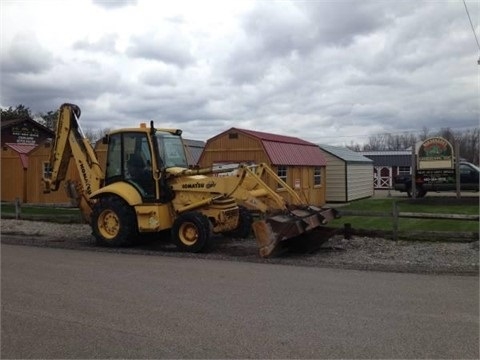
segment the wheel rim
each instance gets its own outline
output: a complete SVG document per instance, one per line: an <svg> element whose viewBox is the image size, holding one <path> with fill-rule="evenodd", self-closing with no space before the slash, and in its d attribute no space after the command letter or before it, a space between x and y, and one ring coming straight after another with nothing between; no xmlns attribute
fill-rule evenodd
<svg viewBox="0 0 480 360"><path fill-rule="evenodd" d="M111 210L103 210L98 219L97 225L98 225L99 232L104 239L110 240L114 238L118 235L120 228L120 223L119 218L115 212Z"/></svg>
<svg viewBox="0 0 480 360"><path fill-rule="evenodd" d="M197 241L199 237L199 233L197 228L194 224L189 222L185 222L180 226L178 235L181 242L186 245L190 246L194 245Z"/></svg>

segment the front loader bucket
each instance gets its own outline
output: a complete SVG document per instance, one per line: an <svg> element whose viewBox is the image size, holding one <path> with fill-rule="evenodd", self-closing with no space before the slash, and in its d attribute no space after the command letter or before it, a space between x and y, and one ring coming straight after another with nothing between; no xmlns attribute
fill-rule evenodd
<svg viewBox="0 0 480 360"><path fill-rule="evenodd" d="M259 248L260 256L266 258L272 256L278 249L280 244L289 240L306 236L310 233L314 232L317 234L321 234L317 240L321 242L327 241L331 232L321 232L322 227L331 220L338 217L338 213L333 209L324 209L311 206L307 207L294 209L282 214L272 216L265 219L254 222L252 226Z"/></svg>

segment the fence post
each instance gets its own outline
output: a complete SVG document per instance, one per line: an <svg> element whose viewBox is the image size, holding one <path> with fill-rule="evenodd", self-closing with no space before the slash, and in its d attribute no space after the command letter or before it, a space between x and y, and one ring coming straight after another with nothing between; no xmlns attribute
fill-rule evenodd
<svg viewBox="0 0 480 360"><path fill-rule="evenodd" d="M15 218L16 220L20 219L21 211L21 205L20 200L17 196L15 199Z"/></svg>
<svg viewBox="0 0 480 360"><path fill-rule="evenodd" d="M392 210L393 220L393 232L392 237L393 235L393 241L397 241L398 239L398 231L399 213L397 203L395 200L392 204L393 208Z"/></svg>
<svg viewBox="0 0 480 360"><path fill-rule="evenodd" d="M349 223L345 223L344 226L344 238L348 240L350 240L352 235L352 231L351 224Z"/></svg>
<svg viewBox="0 0 480 360"><path fill-rule="evenodd" d="M414 141L412 148L411 161L412 174L411 177L411 194L413 199L417 198L416 197L416 187L417 189L416 180L417 167L416 158L416 145Z"/></svg>

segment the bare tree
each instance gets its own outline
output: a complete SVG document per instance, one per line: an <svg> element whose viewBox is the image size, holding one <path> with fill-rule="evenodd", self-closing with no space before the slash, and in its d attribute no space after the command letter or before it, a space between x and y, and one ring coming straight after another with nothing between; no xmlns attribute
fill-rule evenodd
<svg viewBox="0 0 480 360"><path fill-rule="evenodd" d="M88 129L84 130L84 134L87 139L93 144L95 143L105 135L111 131L111 129L109 128L105 128L103 129Z"/></svg>
<svg viewBox="0 0 480 360"><path fill-rule="evenodd" d="M371 136L370 135L368 144L364 144L364 151L378 151L385 150L387 149L386 140L387 134L378 134L376 135Z"/></svg>
<svg viewBox="0 0 480 360"><path fill-rule="evenodd" d="M359 152L363 149L362 148L358 143L354 143L353 140L352 140L349 145L345 146L349 149L353 151Z"/></svg>
<svg viewBox="0 0 480 360"><path fill-rule="evenodd" d="M424 126L422 129L422 130L419 136L419 140L422 141L427 140L425 139L429 138L429 134L430 132L428 128Z"/></svg>
<svg viewBox="0 0 480 360"><path fill-rule="evenodd" d="M41 113L36 114L36 116L42 118L46 127L52 130L55 130L58 118L59 111L58 109L54 111L49 111L46 113L39 112Z"/></svg>
<svg viewBox="0 0 480 360"><path fill-rule="evenodd" d="M443 128L435 135L443 138L450 142L454 147L458 140L459 135L455 133L451 128L447 127L448 128Z"/></svg>
<svg viewBox="0 0 480 360"><path fill-rule="evenodd" d="M460 157L464 158L473 163L479 164L479 128L474 128L476 129L471 129L457 135L459 143L459 147Z"/></svg>

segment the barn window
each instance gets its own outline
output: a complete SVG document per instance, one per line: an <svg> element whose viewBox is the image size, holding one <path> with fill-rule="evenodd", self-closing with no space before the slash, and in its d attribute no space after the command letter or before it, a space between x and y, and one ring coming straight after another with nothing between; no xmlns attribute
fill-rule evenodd
<svg viewBox="0 0 480 360"><path fill-rule="evenodd" d="M229 138L230 139L238 139L238 133L230 133L228 134Z"/></svg>
<svg viewBox="0 0 480 360"><path fill-rule="evenodd" d="M278 166L277 169L277 174L279 178L285 182L287 182L287 166ZM283 187L282 185L278 183L277 186L277 188L281 188Z"/></svg>
<svg viewBox="0 0 480 360"><path fill-rule="evenodd" d="M322 183L322 171L321 167L315 167L314 170L314 186L320 186Z"/></svg>
<svg viewBox="0 0 480 360"><path fill-rule="evenodd" d="M48 162L43 162L42 173L43 178L47 178L45 179L51 178L52 168L50 163Z"/></svg>
<svg viewBox="0 0 480 360"><path fill-rule="evenodd" d="M409 175L410 173L410 166L399 166L398 169L398 174L401 175Z"/></svg>

